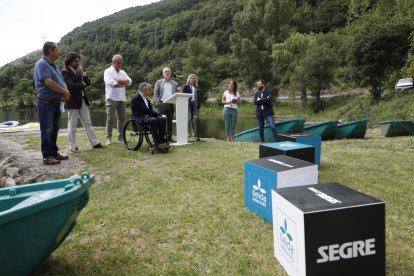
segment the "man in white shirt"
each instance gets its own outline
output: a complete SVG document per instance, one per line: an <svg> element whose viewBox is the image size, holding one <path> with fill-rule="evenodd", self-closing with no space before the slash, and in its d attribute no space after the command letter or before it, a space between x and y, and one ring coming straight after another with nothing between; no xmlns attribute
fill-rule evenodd
<svg viewBox="0 0 414 276"><path fill-rule="evenodd" d="M173 94L180 90L178 83L171 79L171 69L168 67L163 67L163 79L157 80L154 86L154 101L157 107L159 113L166 115L167 119L167 136L168 142L173 142L172 135L172 124L174 112L174 108L173 104L164 103L165 100L169 98Z"/></svg>
<svg viewBox="0 0 414 276"><path fill-rule="evenodd" d="M115 110L117 113L117 119L118 141L119 142L123 143L122 131L125 119L126 86L130 86L132 83L132 81L125 71L121 70L123 59L121 55L117 54L112 57L112 65L104 71L105 92L106 108L107 117L106 126L106 144L109 145L112 143L112 133L113 123L115 119Z"/></svg>

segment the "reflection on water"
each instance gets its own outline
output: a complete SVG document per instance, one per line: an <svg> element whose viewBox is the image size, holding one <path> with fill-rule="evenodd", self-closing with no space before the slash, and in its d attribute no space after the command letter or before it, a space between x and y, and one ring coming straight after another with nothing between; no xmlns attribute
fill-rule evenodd
<svg viewBox="0 0 414 276"><path fill-rule="evenodd" d="M209 115L200 114L199 118L200 132L200 137L223 139L225 138L224 129L224 121L221 112L216 114L207 114ZM38 121L38 114L36 110L32 111L0 111L0 122L12 120L18 121L22 124ZM238 119L236 133L250 128L257 127L257 123L254 116L239 116ZM106 114L104 110L91 110L90 113L92 122L94 126L104 127L106 120ZM67 113L63 113L62 115L60 127L63 128L67 128ZM80 121L77 126L82 127ZM127 119L129 116L127 113Z"/></svg>

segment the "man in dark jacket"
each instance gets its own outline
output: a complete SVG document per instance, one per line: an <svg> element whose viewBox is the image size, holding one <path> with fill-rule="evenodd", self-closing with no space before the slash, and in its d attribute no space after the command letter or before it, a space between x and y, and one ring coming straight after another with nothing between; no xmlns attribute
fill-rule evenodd
<svg viewBox="0 0 414 276"><path fill-rule="evenodd" d="M277 141L278 133L276 129L275 122L273 117L274 113L272 106L272 91L265 88L265 82L262 80L258 80L256 83L256 87L257 89L254 96L254 103L256 106L256 117L258 122L259 130L260 141L264 143L264 120L266 120L273 134L274 141Z"/></svg>
<svg viewBox="0 0 414 276"><path fill-rule="evenodd" d="M146 98L152 95L152 88L150 84L144 82L139 85L139 90L136 94L131 100L132 119L136 120L140 124L144 124L149 125L152 131L156 145L156 149L160 151L166 151L170 147L166 143L166 124L167 120L166 116L159 113L153 110L151 102Z"/></svg>
<svg viewBox="0 0 414 276"><path fill-rule="evenodd" d="M79 153L80 151L77 145L76 138L76 130L79 117L85 129L90 145L94 148L103 148L93 129L91 121L88 107L90 104L86 94L85 88L90 85L90 80L84 71L80 62L80 57L77 53L69 52L64 59L65 67L62 71L62 74L71 96L68 102L66 102L65 107L68 112L68 135L70 151L74 153Z"/></svg>

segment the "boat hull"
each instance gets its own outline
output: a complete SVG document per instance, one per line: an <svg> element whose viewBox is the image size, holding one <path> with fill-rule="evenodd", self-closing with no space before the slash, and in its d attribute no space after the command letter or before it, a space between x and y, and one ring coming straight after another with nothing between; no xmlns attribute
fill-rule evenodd
<svg viewBox="0 0 414 276"><path fill-rule="evenodd" d="M381 132L385 137L404 136L414 135L414 126L412 121L406 120L397 120L395 121L390 121L380 122L379 125Z"/></svg>
<svg viewBox="0 0 414 276"><path fill-rule="evenodd" d="M303 132L304 133L320 136L323 141L327 140L331 140L336 138L336 133L338 121L334 120L332 121L328 121L320 123L315 124L310 126L304 127Z"/></svg>
<svg viewBox="0 0 414 276"><path fill-rule="evenodd" d="M288 120L275 123L278 133L282 134L295 133L302 132L304 125L305 119L291 119L293 120ZM233 138L234 141L253 142L260 142L259 129L260 128L256 127L236 134ZM269 126L267 124L264 128L264 135L265 141L274 141L273 134Z"/></svg>
<svg viewBox="0 0 414 276"><path fill-rule="evenodd" d="M367 128L367 125L368 121L366 120L358 120L360 121L356 121L337 125L336 136L337 139L347 138L348 139L363 139L365 136Z"/></svg>
<svg viewBox="0 0 414 276"><path fill-rule="evenodd" d="M81 211L87 205L89 198L89 188L94 182L94 177L85 173L80 177L50 182L32 184L0 189L0 258L2 262L0 269L0 275L28 275L34 272L66 238L72 230Z"/></svg>
<svg viewBox="0 0 414 276"><path fill-rule="evenodd" d="M5 127L0 127L0 132L7 132L7 133L11 132L15 132L32 131L36 131L40 130L40 124L37 122L33 122L22 125L13 126Z"/></svg>
<svg viewBox="0 0 414 276"><path fill-rule="evenodd" d="M1 123L0 124L0 129L2 128L6 128L15 127L19 125L19 122L17 121L6 121Z"/></svg>

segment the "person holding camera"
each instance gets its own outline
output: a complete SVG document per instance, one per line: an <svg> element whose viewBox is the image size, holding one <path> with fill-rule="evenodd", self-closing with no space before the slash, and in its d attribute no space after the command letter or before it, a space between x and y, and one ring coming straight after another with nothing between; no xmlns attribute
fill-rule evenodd
<svg viewBox="0 0 414 276"><path fill-rule="evenodd" d="M225 127L226 141L231 142L233 141L233 137L235 133L237 121L238 114L237 107L238 109L238 104L240 100L240 95L237 88L237 83L234 79L229 81L228 89L223 94L222 99L222 103L224 106L223 114Z"/></svg>

